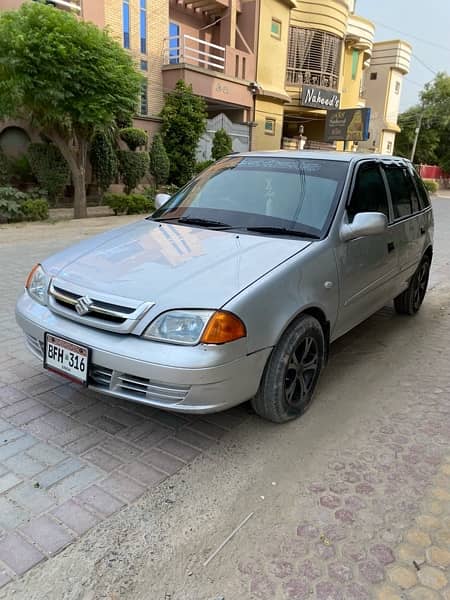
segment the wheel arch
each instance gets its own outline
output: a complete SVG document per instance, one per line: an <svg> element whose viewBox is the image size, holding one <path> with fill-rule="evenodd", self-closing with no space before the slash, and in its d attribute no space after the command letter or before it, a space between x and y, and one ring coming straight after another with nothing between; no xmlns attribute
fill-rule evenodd
<svg viewBox="0 0 450 600"><path fill-rule="evenodd" d="M426 248L426 249L424 253L424 258L425 256L428 257L430 260L431 263L433 256L433 248L431 244Z"/></svg>
<svg viewBox="0 0 450 600"><path fill-rule="evenodd" d="M322 328L324 335L325 344L324 355L324 361L327 362L329 353L330 341L330 330L331 328L330 323L323 309L317 306L309 306L303 308L296 314L289 321L281 332L277 340L276 345L288 329L301 317L307 315L314 317L318 321Z"/></svg>

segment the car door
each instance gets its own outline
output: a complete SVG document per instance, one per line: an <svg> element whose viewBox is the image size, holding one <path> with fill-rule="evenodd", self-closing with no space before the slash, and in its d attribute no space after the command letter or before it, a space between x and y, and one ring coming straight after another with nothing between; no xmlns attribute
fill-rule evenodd
<svg viewBox="0 0 450 600"><path fill-rule="evenodd" d="M349 241L339 242L336 252L340 279L340 305L336 336L343 334L378 310L393 298L398 276L398 255L393 231L388 227L386 231L378 235L364 236ZM380 165L377 161L362 161L357 168L346 208L345 222L351 223L356 213L371 212L380 212L386 215L389 223L391 218L387 189Z"/></svg>
<svg viewBox="0 0 450 600"><path fill-rule="evenodd" d="M422 257L425 232L423 220L420 215L421 208L416 187L406 164L399 162L384 162L382 166L388 185L392 206L392 223L390 227L395 237L395 243L398 251L399 267L399 292L404 289L407 282L416 269Z"/></svg>

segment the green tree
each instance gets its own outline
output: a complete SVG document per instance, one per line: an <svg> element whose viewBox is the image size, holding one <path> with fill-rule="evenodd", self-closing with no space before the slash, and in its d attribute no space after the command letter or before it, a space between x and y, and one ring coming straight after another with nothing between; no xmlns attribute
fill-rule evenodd
<svg viewBox="0 0 450 600"><path fill-rule="evenodd" d="M110 186L114 181L118 170L118 162L116 152L110 134L103 132L97 132L94 136L91 142L89 156L92 168L99 188L102 194L107 191Z"/></svg>
<svg viewBox="0 0 450 600"><path fill-rule="evenodd" d="M185 184L193 176L196 160L196 149L202 135L206 129L206 104L203 98L195 95L192 90L192 86L188 86L181 80L176 83L175 90L168 95L161 113L162 121L162 133L164 145L170 160L170 182L180 186Z"/></svg>
<svg viewBox="0 0 450 600"><path fill-rule="evenodd" d="M86 217L86 169L89 144L95 132L108 129L115 124L117 118L124 120L133 114L137 106L142 79L134 67L131 56L105 31L100 30L93 24L81 21L70 12L58 10L38 2L25 2L18 10L2 13L0 17L0 118L17 117L29 119L57 146L69 165L74 187L74 212L76 217Z"/></svg>
<svg viewBox="0 0 450 600"><path fill-rule="evenodd" d="M409 109L399 116L399 125L402 130L396 137L395 152L403 156L410 157L416 133L416 128L420 126L420 131L415 158L416 163L438 164L444 171L450 171L450 77L444 73L439 73L432 82L426 85L420 95L421 104Z"/></svg>
<svg viewBox="0 0 450 600"><path fill-rule="evenodd" d="M146 131L137 128L129 127L120 130L119 135L121 139L125 142L130 150L134 151L138 149L139 147L146 146L148 142L148 135Z"/></svg>
<svg viewBox="0 0 450 600"><path fill-rule="evenodd" d="M150 171L154 178L156 185L158 186L167 182L170 174L170 161L164 146L161 135L158 133L154 135L150 153Z"/></svg>
<svg viewBox="0 0 450 600"><path fill-rule="evenodd" d="M149 167L149 156L148 152L135 152L127 150L120 150L118 153L119 165L119 169L125 188L126 194L130 194L133 191L143 178L147 172Z"/></svg>
<svg viewBox="0 0 450 600"><path fill-rule="evenodd" d="M212 149L211 154L213 159L217 160L223 157L232 152L232 139L225 130L226 129L221 128L215 132L213 139Z"/></svg>
<svg viewBox="0 0 450 600"><path fill-rule="evenodd" d="M69 181L69 169L66 161L59 149L54 144L44 143L31 143L28 148L28 157L31 169L33 174L42 188L47 191L48 198L52 206L56 205L58 197L63 193L65 187Z"/></svg>
<svg viewBox="0 0 450 600"><path fill-rule="evenodd" d="M10 162L8 158L4 153L0 146L0 186L7 185L5 184L9 183L11 173L10 166Z"/></svg>

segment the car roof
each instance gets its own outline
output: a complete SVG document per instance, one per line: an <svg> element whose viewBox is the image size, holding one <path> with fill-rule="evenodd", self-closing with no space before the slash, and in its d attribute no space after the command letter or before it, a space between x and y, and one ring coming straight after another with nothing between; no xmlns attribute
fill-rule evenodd
<svg viewBox="0 0 450 600"><path fill-rule="evenodd" d="M349 152L328 151L318 150L278 150L276 151L257 151L238 153L232 155L237 156L261 157L268 158L290 158L313 159L331 160L343 162L355 162L369 159L374 160L393 161L410 162L402 157L371 153Z"/></svg>

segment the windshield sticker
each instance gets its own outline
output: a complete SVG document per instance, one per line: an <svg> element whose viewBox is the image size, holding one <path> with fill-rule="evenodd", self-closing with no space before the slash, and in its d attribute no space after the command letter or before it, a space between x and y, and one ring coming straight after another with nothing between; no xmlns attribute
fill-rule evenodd
<svg viewBox="0 0 450 600"><path fill-rule="evenodd" d="M243 168L247 170L279 171L297 173L301 172L306 173L316 173L322 169L323 165L323 161L304 160L281 158L248 157L241 160L237 166L239 169Z"/></svg>

